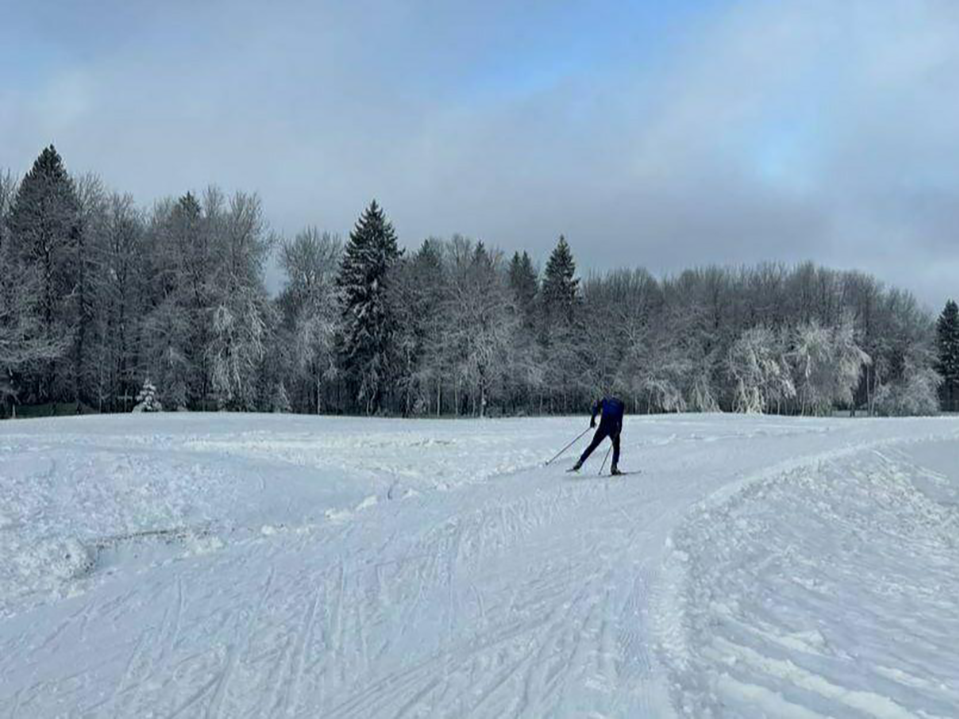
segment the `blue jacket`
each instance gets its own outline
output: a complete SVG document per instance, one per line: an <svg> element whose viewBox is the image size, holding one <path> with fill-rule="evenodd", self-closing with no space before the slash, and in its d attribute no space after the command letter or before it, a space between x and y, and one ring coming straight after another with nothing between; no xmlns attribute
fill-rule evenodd
<svg viewBox="0 0 959 719"><path fill-rule="evenodd" d="M614 430L618 433L622 426L625 409L624 403L616 397L604 397L593 405L591 417L591 424L595 423L596 414L602 413L600 427L610 431Z"/></svg>

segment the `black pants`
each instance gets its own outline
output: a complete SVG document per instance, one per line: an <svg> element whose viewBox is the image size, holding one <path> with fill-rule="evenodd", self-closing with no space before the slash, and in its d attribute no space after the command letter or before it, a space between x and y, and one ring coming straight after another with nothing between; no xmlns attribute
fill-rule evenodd
<svg viewBox="0 0 959 719"><path fill-rule="evenodd" d="M580 464L584 463L591 454L599 445L607 437L611 438L613 449L612 467L617 467L620 453L620 443L621 425L618 424L610 426L600 423L590 444L583 453L579 459Z"/></svg>

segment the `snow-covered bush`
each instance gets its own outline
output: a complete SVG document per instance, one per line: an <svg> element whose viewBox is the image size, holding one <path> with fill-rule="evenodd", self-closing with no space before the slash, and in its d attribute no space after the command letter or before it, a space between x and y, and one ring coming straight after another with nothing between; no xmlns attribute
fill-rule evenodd
<svg viewBox="0 0 959 719"><path fill-rule="evenodd" d="M157 389L147 377L136 399L136 404L133 409L134 412L157 412L162 411L162 405L157 398Z"/></svg>
<svg viewBox="0 0 959 719"><path fill-rule="evenodd" d="M876 396L874 405L876 414L883 416L924 416L937 414L939 410L938 388L942 382L941 376L931 367L918 365L910 359L906 359L903 376L898 380L882 386Z"/></svg>

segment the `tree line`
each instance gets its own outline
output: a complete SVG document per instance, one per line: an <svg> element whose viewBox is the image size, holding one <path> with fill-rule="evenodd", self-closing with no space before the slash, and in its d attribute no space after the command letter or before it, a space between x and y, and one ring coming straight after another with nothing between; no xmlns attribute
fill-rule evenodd
<svg viewBox="0 0 959 719"><path fill-rule="evenodd" d="M839 409L889 415L928 414L959 405L959 310L950 300L936 322L910 294L860 272L831 270L811 264L696 268L658 279L642 268L578 277L572 248L561 236L541 273L526 251L510 255L466 237L428 238L415 250L404 251L383 209L373 201L345 240L312 227L285 239L269 231L258 196L241 192L228 196L214 187L139 209L130 195L109 191L95 175L70 176L53 146L45 148L22 180L0 172L0 405L7 416L19 405L70 403L104 413L129 410L148 385L152 406L168 409L383 414L426 416L567 413L580 411L600 394L618 394L633 412L727 411L822 415ZM280 294L272 298L264 286L265 265L274 255L286 279Z"/></svg>

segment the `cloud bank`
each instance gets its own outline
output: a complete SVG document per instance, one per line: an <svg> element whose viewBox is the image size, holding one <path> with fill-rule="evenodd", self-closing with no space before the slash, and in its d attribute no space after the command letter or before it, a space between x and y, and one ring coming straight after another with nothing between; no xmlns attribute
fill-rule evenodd
<svg viewBox="0 0 959 719"><path fill-rule="evenodd" d="M388 210L405 244L413 247L428 235L468 234L508 250L527 248L542 261L561 232L567 235L583 270L641 264L658 273L714 262L733 264L811 259L831 266L860 268L912 290L934 310L959 291L959 6L945 0L761 2L653 3L510 3L368 2L348 3L171 2L153 7L110 0L95 4L23 3L0 31L0 165L23 172L45 143L55 142L73 171L95 170L113 187L131 191L141 203L209 184L260 191L274 227L289 234L308 223L344 233L374 195Z"/></svg>

